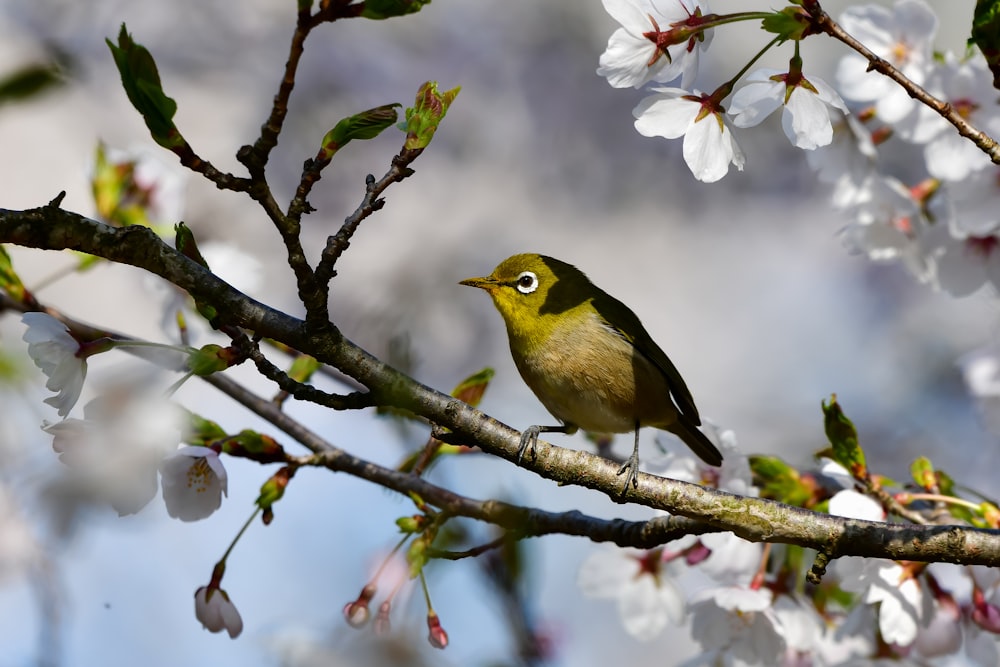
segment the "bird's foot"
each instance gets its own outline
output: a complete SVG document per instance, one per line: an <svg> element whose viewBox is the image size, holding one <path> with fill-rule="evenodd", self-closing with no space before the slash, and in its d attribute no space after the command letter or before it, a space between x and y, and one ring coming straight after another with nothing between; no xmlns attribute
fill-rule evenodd
<svg viewBox="0 0 1000 667"><path fill-rule="evenodd" d="M522 432L519 448L517 454L516 462L520 464L525 453L530 445L532 458L535 458L535 449L539 434L543 429L539 426L530 426Z"/></svg>
<svg viewBox="0 0 1000 667"><path fill-rule="evenodd" d="M639 469L638 451L634 451L627 461L622 465L617 474L620 475L625 474L625 484L622 491L622 495L626 494L631 483L632 488L637 488L638 484L637 476Z"/></svg>

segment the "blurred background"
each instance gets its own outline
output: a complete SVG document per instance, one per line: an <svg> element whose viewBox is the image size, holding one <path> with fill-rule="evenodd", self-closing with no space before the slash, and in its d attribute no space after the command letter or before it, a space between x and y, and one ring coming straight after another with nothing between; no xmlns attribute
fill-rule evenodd
<svg viewBox="0 0 1000 667"><path fill-rule="evenodd" d="M913 457L924 454L974 489L996 493L997 448L965 390L956 360L996 340L1000 311L992 293L956 300L915 283L900 265L876 265L845 251L838 232L847 224L774 119L738 134L748 166L711 186L695 181L681 158L681 142L642 138L633 130L631 110L644 93L612 89L594 70L615 24L597 1L475 2L436 0L417 15L380 22L356 20L321 27L309 38L282 138L267 172L279 201L286 201L323 134L344 116L388 102L410 104L419 85L429 79L463 89L411 179L389 188L386 207L363 224L339 265L330 296L334 323L370 352L408 363L416 379L444 391L485 365L498 371L480 407L515 428L553 421L521 381L510 359L503 324L485 294L456 285L516 252L541 252L571 262L633 309L683 373L704 416L735 433L746 452L775 454L804 467L825 444L819 402L835 391L878 472L904 480ZM39 423L56 415L45 404L42 376L23 355L19 317L0 318L0 346L21 362L20 380L5 386L0 412L0 665L178 665L518 664L511 625L476 560L443 564L430 570L434 604L453 643L442 653L428 647L419 593L393 610L394 640L378 641L348 628L340 614L396 539L395 517L412 513L409 502L355 479L307 470L296 476L270 527L254 524L231 557L224 582L247 628L237 641L205 632L194 618L192 597L247 516L267 473L258 466L229 461L230 492L220 511L196 525L172 521L158 500L137 515L119 519L110 509L71 505L58 492L61 470ZM265 215L246 197L218 191L155 146L124 93L104 39L116 37L121 23L155 56L166 92L178 102L177 125L196 150L219 168L242 174L234 152L256 137L277 88L294 23L293 2L0 0L0 78L34 65L59 62L65 79L39 94L0 106L0 207L18 209L40 206L65 189L64 208L94 215L89 180L97 144L157 154L179 188L171 203L202 242L223 242L256 259L237 262L257 299L299 315L293 282ZM641 645L622 631L613 602L585 599L574 586L577 568L594 544L557 536L523 543L530 568L521 585L530 618L549 641L552 665L671 664L695 653L683 628ZM74 318L162 341L162 300L135 268L100 266L39 290L38 297ZM554 510L578 509L598 516L643 519L651 513L581 489L558 487L501 461L472 455L444 461L430 478L459 492ZM354 143L340 154L315 188L304 234L314 262L326 238L361 201L366 173L383 174L402 137L390 130L374 141ZM388 466L425 440L427 430L361 414L341 414L290 404L289 411L340 447ZM757 27L736 24L716 34L697 87L709 91L731 76L767 41ZM267 426L206 386L192 381L177 396L230 431ZM30 288L75 263L68 255L12 249L14 261ZM962 50L973 2L950 3L937 41L940 49ZM817 36L802 46L807 69L830 80L842 46ZM121 356L95 359L84 398L136 367ZM266 395L273 391L245 368L230 373ZM552 436L553 443L589 448L583 436ZM715 12L749 9L744 1L712 2ZM782 67L791 49L778 49L763 64ZM657 433L643 432L644 451L649 457ZM847 3L823 3L835 17Z"/></svg>

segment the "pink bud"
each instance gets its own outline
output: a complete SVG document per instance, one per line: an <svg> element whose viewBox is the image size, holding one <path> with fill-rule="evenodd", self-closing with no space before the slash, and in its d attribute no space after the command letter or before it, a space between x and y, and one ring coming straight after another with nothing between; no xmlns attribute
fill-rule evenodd
<svg viewBox="0 0 1000 667"><path fill-rule="evenodd" d="M986 601L981 590L975 588L973 592L973 605L972 620L983 629L993 633L1000 633L1000 610L994 605Z"/></svg>
<svg viewBox="0 0 1000 667"><path fill-rule="evenodd" d="M345 605L343 612L346 620L349 625L354 628L359 629L365 625L369 619L370 613L367 601L361 600L355 600Z"/></svg>
<svg viewBox="0 0 1000 667"><path fill-rule="evenodd" d="M373 627L375 633L379 635L387 634L390 631L391 627L389 615L391 610L391 602L387 600L380 605Z"/></svg>
<svg viewBox="0 0 1000 667"><path fill-rule="evenodd" d="M376 587L369 582L362 590L357 599L345 605L343 612L348 624L355 628L361 628L366 624L370 617L369 604L376 592Z"/></svg>
<svg viewBox="0 0 1000 667"><path fill-rule="evenodd" d="M441 626L439 618L435 612L432 610L428 612L427 621L429 632L428 638L429 642L434 648L443 649L447 647L449 641L447 633Z"/></svg>
<svg viewBox="0 0 1000 667"><path fill-rule="evenodd" d="M684 553L686 563L691 566L696 565L708 558L711 554L713 552L700 541L694 545L687 549Z"/></svg>

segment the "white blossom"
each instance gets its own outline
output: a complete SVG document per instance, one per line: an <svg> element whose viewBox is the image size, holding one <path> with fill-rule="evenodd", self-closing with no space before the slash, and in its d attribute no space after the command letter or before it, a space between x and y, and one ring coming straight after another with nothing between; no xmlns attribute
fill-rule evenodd
<svg viewBox="0 0 1000 667"><path fill-rule="evenodd" d="M937 28L937 16L923 0L897 0L892 9L876 5L854 6L848 8L841 17L840 23L844 30L864 44L878 56L886 60L918 85L923 84L928 76L932 62L932 47ZM921 105L910 97L903 88L884 75L868 70L869 62L859 54L850 53L841 60L837 75L840 90L844 97L861 102L874 104L878 118L900 129L905 129L904 119L910 119Z"/></svg>
<svg viewBox="0 0 1000 667"><path fill-rule="evenodd" d="M946 232L951 216L946 198L933 196L929 207L925 207L915 194L898 179L875 175L865 182L857 204L851 210L857 221L843 229L844 242L852 251L866 254L872 261L901 261L920 282L933 282L936 277L935 257L941 245L941 229ZM936 213L933 233L927 214L928 209Z"/></svg>
<svg viewBox="0 0 1000 667"><path fill-rule="evenodd" d="M973 57L961 60L951 53L946 54L944 63L935 70L934 83L929 85L936 97L948 103L976 128L994 137L1000 135L1000 116L998 112L996 91L993 87L993 76L981 54L977 50ZM961 182L975 172L986 169L992 165L988 155L967 138L957 133L954 127L928 109L925 113L932 114L934 134L927 142L925 148L925 162L931 176L950 181Z"/></svg>
<svg viewBox="0 0 1000 667"><path fill-rule="evenodd" d="M196 521L207 517L220 507L223 495L227 495L227 474L218 453L210 447L196 446L183 446L165 459L159 465L163 498L169 515L183 521Z"/></svg>
<svg viewBox="0 0 1000 667"><path fill-rule="evenodd" d="M661 550L643 552L631 549L609 548L599 548L589 555L580 568L577 579L577 584L583 593L589 597L613 599L617 601L620 618L626 631L632 636L644 641L652 639L660 634L668 623L679 624L683 621L685 605L683 597L675 581L681 565L675 561L663 562Z"/></svg>
<svg viewBox="0 0 1000 667"><path fill-rule="evenodd" d="M138 395L121 395L105 394L84 406L85 419L70 419L54 424L46 424L42 429L53 436L53 448L81 484L101 499L106 501L121 515L137 513L154 497L158 489L157 469L161 461L176 448L181 438L182 413L172 404L161 398Z"/></svg>
<svg viewBox="0 0 1000 667"><path fill-rule="evenodd" d="M86 359L78 355L81 345L69 332L65 325L49 314L38 312L29 312L22 315L22 322L28 326L22 338L28 343L28 354L48 378L45 388L59 393L55 396L47 398L44 402L56 408L60 417L65 417L72 409L78 400L86 377L87 369Z"/></svg>
<svg viewBox="0 0 1000 667"><path fill-rule="evenodd" d="M220 588L202 586L195 592L195 611L196 617L202 624L204 628L214 633L226 630L231 638L239 637L243 629L243 621L237 609L230 599L226 591Z"/></svg>
<svg viewBox="0 0 1000 667"><path fill-rule="evenodd" d="M709 14L707 3L701 0L603 0L605 10L622 26L612 34L606 50L600 57L598 75L606 77L610 85L617 88L640 87L651 81L665 83L681 77L681 87L688 87L697 72L700 51L706 49L711 41L712 30L682 43L669 46L665 55L651 38L657 33L669 31L674 23L684 21L698 12Z"/></svg>
<svg viewBox="0 0 1000 667"><path fill-rule="evenodd" d="M685 161L695 178L706 183L718 181L728 173L730 162L742 171L745 161L745 157L724 118L723 108L711 100L709 96L696 90L692 92L678 88L654 88L657 94L644 98L633 111L637 131L644 136L658 136L671 139L683 136L683 153Z"/></svg>
<svg viewBox="0 0 1000 667"><path fill-rule="evenodd" d="M780 664L780 657L784 655L786 646L780 621L773 610L773 595L769 589L740 586L714 588L696 596L691 610L692 622L692 637L700 644L703 651L702 662L691 661L684 664L731 664L729 660L735 660L737 664L751 665L755 664L772 665Z"/></svg>
<svg viewBox="0 0 1000 667"><path fill-rule="evenodd" d="M879 503L870 497L851 489L844 489L834 494L829 501L829 511L830 515L874 521L885 521L885 511Z"/></svg>
<svg viewBox="0 0 1000 667"><path fill-rule="evenodd" d="M847 591L860 594L862 603L878 605L878 626L882 637L886 642L904 647L912 644L921 628L930 617L932 598L924 594L918 581L898 563L893 561L847 557L836 561L836 569L842 588Z"/></svg>
<svg viewBox="0 0 1000 667"><path fill-rule="evenodd" d="M806 78L799 73L795 76L788 72L763 68L753 72L746 77L746 82L734 95L729 108L729 113L736 127L749 127L756 126L777 109L782 108L782 128L793 145L806 150L812 150L831 143L834 135L830 112L831 108L847 114L847 109L842 99L827 83L816 77Z"/></svg>

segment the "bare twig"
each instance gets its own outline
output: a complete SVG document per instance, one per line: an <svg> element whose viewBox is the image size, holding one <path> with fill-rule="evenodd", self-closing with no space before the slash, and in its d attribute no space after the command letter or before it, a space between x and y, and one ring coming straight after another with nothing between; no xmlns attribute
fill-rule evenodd
<svg viewBox="0 0 1000 667"><path fill-rule="evenodd" d="M360 409L374 406L371 394L364 392L354 392L344 395L328 393L312 386L295 381L265 357L257 344L244 338L243 345L248 356L254 363L260 373L278 385L280 389L300 400L310 402L337 410Z"/></svg>
<svg viewBox="0 0 1000 667"><path fill-rule="evenodd" d="M402 181L414 172L408 167L422 153L422 149L408 149L404 147L393 159L389 170L377 182L371 174L366 179L366 191L361 203L355 211L347 218L336 235L329 237L316 270L316 281L322 285L326 286L335 274L335 265L337 261L350 244L350 240L362 221L384 205L384 200L379 197L392 183Z"/></svg>

